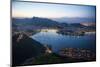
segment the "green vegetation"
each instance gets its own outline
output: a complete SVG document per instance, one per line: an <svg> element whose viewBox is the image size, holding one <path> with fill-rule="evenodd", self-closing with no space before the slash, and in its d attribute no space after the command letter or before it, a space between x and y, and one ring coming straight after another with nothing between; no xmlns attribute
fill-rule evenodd
<svg viewBox="0 0 100 67"><path fill-rule="evenodd" d="M53 63L57 63L62 62L63 59L60 59L62 58L57 55L53 53L54 54L47 54L37 57L35 61L33 61L33 64L46 64Z"/></svg>

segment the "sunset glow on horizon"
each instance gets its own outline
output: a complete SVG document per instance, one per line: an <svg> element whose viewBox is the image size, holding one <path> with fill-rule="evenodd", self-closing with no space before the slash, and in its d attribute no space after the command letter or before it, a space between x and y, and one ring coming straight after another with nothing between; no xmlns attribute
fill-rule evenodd
<svg viewBox="0 0 100 67"><path fill-rule="evenodd" d="M29 18L34 16L39 17L54 18L69 17L82 17L95 18L95 14L96 10L95 11L95 6L84 6L74 5L70 5L56 4L41 3L27 2L19 2L13 1L12 4L12 17L17 17L21 18L22 17Z"/></svg>

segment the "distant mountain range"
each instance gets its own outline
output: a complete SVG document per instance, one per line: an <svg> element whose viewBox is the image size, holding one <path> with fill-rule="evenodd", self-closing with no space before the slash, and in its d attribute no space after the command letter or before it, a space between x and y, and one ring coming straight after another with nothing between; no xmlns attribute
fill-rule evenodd
<svg viewBox="0 0 100 67"><path fill-rule="evenodd" d="M35 29L48 28L64 28L69 26L72 27L81 27L94 25L95 27L95 19L85 18L58 18L60 19L56 18L50 19L46 18L35 17L31 18L12 18L12 27L14 28L18 28L20 30L24 30L33 29L31 30Z"/></svg>
<svg viewBox="0 0 100 67"><path fill-rule="evenodd" d="M23 29L21 30L26 29L35 29L48 28L56 28L64 26L64 27L67 26L67 23L60 23L56 21L46 18L32 17L34 18L12 18L12 27L15 28L19 28L20 30Z"/></svg>
<svg viewBox="0 0 100 67"><path fill-rule="evenodd" d="M94 18L77 18L79 17L75 18L61 17L63 18L51 18L52 20L62 23L85 23L83 22L92 23L90 22L95 23L96 21L96 19Z"/></svg>
<svg viewBox="0 0 100 67"><path fill-rule="evenodd" d="M50 19L44 18L34 17L32 18L20 18L22 19L18 18L12 18L12 23L20 26L32 25L36 26L45 27L50 27L48 26L52 27L57 26L59 23L56 21L54 21Z"/></svg>

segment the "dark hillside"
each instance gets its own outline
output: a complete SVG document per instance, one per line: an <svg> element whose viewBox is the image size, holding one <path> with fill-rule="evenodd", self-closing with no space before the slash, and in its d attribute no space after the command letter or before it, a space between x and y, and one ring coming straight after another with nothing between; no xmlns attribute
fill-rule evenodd
<svg viewBox="0 0 100 67"><path fill-rule="evenodd" d="M21 34L17 34L12 37L12 58L13 56L12 61L14 63L12 63L14 66L19 65L29 58L34 57L35 57L44 53L45 49L43 45L36 41L28 37L27 35L20 33Z"/></svg>

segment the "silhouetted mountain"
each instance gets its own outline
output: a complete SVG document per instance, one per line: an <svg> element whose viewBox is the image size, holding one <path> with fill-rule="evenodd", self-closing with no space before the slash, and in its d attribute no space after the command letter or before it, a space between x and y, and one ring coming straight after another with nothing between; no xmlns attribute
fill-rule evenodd
<svg viewBox="0 0 100 67"><path fill-rule="evenodd" d="M56 24L60 24L59 23L50 19L44 18L34 17L32 18L12 18L12 23L13 23L19 26L24 26L28 25L26 26L30 25L44 27L54 27L58 25Z"/></svg>
<svg viewBox="0 0 100 67"><path fill-rule="evenodd" d="M45 47L43 45L36 41L24 34L20 33L19 34L13 35L12 38L12 62L13 66L17 66L20 65L26 60L32 57L40 56L40 55L44 54L45 50Z"/></svg>
<svg viewBox="0 0 100 67"><path fill-rule="evenodd" d="M58 22L54 21L50 19L44 18L33 17L32 20L32 22L36 22L31 24L38 26L42 26L45 27L43 26L48 27L53 27L57 26Z"/></svg>

